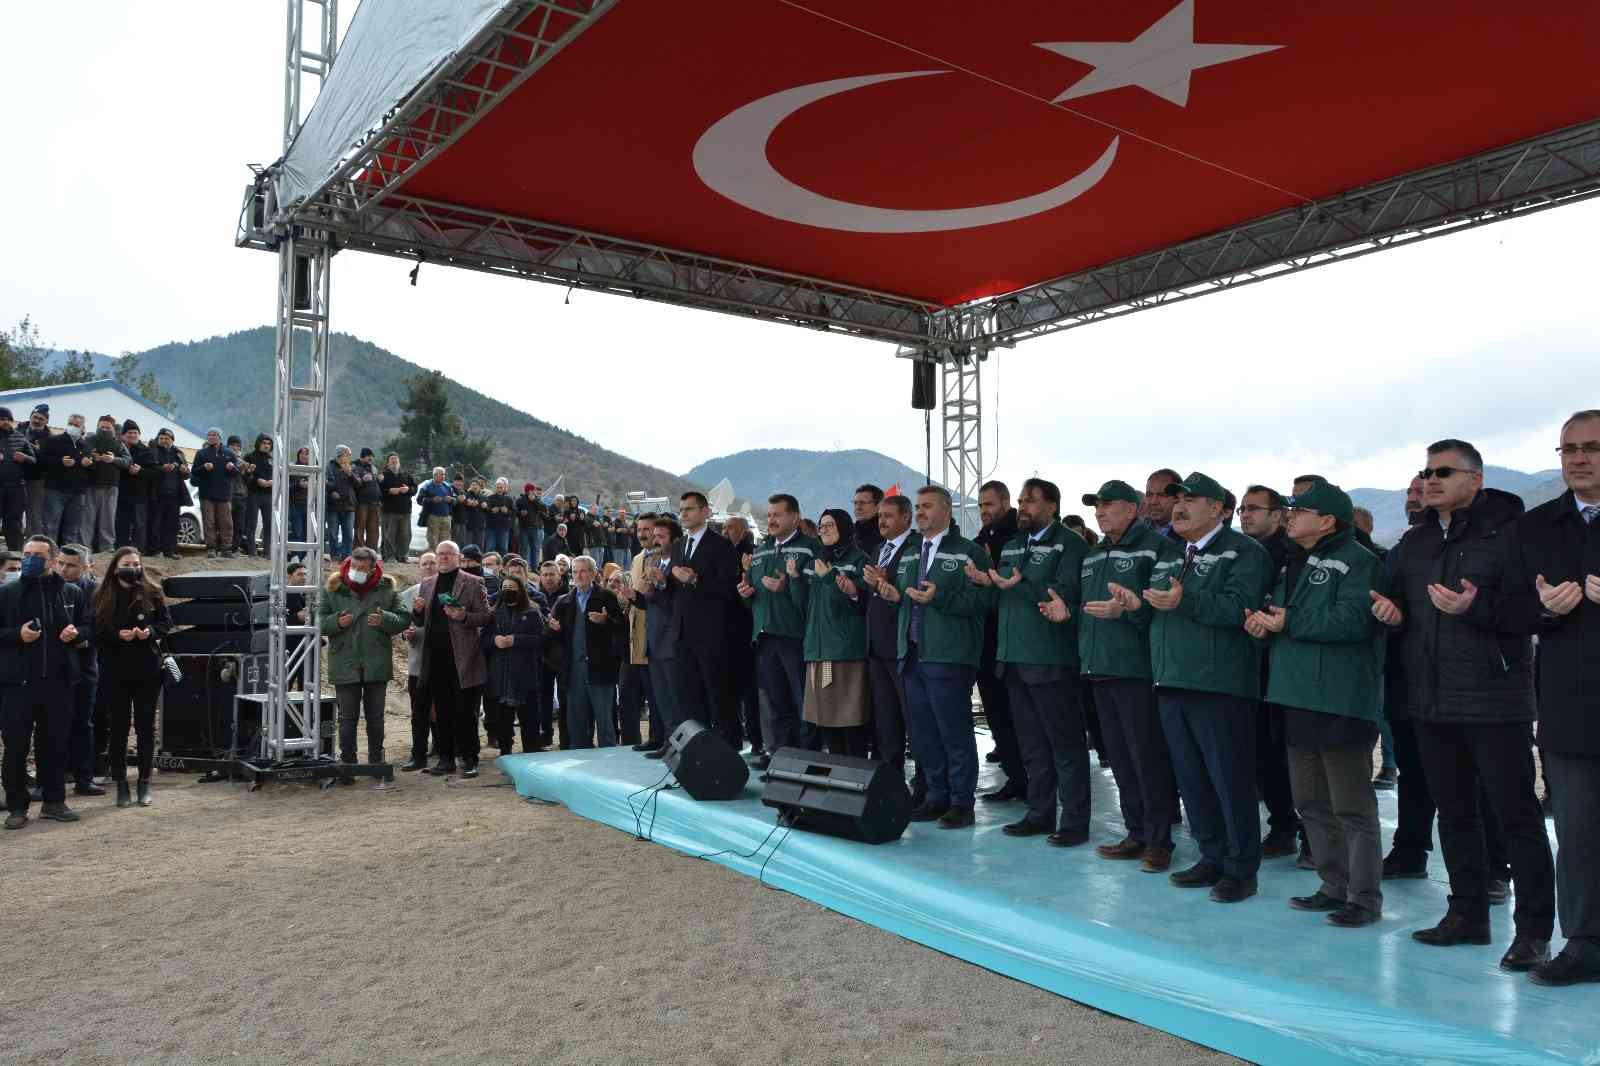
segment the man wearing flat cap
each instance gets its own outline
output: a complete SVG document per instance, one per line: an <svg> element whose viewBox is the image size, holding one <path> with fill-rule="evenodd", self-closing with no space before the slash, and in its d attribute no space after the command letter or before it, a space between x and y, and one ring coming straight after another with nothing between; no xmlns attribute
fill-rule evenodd
<svg viewBox="0 0 1600 1066"><path fill-rule="evenodd" d="M1212 900L1231 904L1256 894L1260 857L1260 820L1255 788L1255 712L1261 695L1260 646L1241 628L1246 611L1262 609L1271 578L1269 555L1252 538L1222 524L1226 490L1211 477L1197 471L1165 489L1175 500L1172 515L1173 530L1184 542L1164 545L1143 598L1154 611L1151 633L1152 670L1161 721L1194 838L1201 849L1200 862L1169 877L1179 887L1210 887Z"/></svg>

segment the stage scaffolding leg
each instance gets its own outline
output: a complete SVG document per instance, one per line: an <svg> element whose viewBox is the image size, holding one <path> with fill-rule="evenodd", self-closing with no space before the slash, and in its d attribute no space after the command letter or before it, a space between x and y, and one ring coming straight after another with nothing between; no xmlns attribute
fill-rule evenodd
<svg viewBox="0 0 1600 1066"><path fill-rule="evenodd" d="M953 516L963 536L973 537L981 526L975 501L983 477L980 387L981 349L976 345L952 347L941 353L943 464L943 482L956 500Z"/></svg>

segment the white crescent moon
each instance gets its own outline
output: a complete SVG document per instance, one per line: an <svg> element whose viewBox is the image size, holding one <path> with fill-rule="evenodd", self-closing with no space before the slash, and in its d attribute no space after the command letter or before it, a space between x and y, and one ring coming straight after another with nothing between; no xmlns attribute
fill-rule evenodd
<svg viewBox="0 0 1600 1066"><path fill-rule="evenodd" d="M1120 138L1115 136L1095 162L1063 183L1038 194L1007 202L944 210L907 210L878 207L825 197L787 179L770 164L766 148L771 135L785 119L814 102L870 85L947 73L939 69L871 75L831 80L780 91L740 107L709 127L697 142L692 155L695 172L710 188L739 204L770 217L821 228L860 233L912 233L957 230L1017 220L1063 206L1098 184L1113 164Z"/></svg>

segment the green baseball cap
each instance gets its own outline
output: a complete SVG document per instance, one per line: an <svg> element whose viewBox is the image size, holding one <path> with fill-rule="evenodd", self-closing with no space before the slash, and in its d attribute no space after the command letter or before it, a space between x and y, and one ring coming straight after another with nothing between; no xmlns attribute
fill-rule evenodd
<svg viewBox="0 0 1600 1066"><path fill-rule="evenodd" d="M1163 490L1166 495L1173 496L1185 495L1210 498L1225 503L1228 492L1216 481L1203 473L1196 471L1180 482L1171 483Z"/></svg>
<svg viewBox="0 0 1600 1066"><path fill-rule="evenodd" d="M1084 494L1081 499L1084 506L1093 506L1102 501L1123 501L1138 505L1142 502L1142 496L1131 486L1122 480L1110 480L1101 485L1097 493Z"/></svg>
<svg viewBox="0 0 1600 1066"><path fill-rule="evenodd" d="M1351 524L1353 520L1353 501L1339 486L1325 481L1317 481L1307 491L1288 498L1285 504L1290 508L1304 509L1333 517L1345 524Z"/></svg>

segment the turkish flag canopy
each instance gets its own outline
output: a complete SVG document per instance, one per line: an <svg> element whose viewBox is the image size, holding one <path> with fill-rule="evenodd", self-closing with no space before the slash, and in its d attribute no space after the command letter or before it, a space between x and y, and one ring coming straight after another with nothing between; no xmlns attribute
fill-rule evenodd
<svg viewBox="0 0 1600 1066"><path fill-rule="evenodd" d="M1308 4L1263 0L988 0L981 4L924 0L701 0L617 5L404 187L411 194L946 304L1002 293L1225 228L1285 208L1600 117L1595 41L1600 41L1600 3L1573 4L1560 11L1497 2Z"/></svg>

